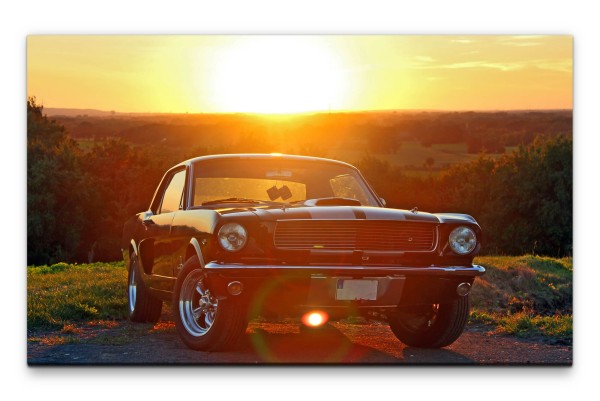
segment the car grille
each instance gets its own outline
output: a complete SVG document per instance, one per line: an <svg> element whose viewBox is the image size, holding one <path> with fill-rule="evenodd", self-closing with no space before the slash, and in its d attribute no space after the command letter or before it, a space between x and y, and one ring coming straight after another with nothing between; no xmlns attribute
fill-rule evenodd
<svg viewBox="0 0 600 401"><path fill-rule="evenodd" d="M398 221L349 220L286 220L277 222L274 235L274 241L275 247L280 249L311 250L321 249L330 250L396 251L430 251L434 249L436 240L436 225L429 223Z"/></svg>

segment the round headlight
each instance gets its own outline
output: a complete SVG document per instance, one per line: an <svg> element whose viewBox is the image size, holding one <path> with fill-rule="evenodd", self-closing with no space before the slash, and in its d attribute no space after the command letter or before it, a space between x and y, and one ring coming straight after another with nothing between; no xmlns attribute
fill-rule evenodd
<svg viewBox="0 0 600 401"><path fill-rule="evenodd" d="M228 251L235 252L241 250L245 246L247 239L247 232L243 226L237 223L227 223L221 227L218 233L218 241L222 248Z"/></svg>
<svg viewBox="0 0 600 401"><path fill-rule="evenodd" d="M463 255L469 254L471 252L475 249L477 242L477 238L475 233L471 228L461 226L456 228L450 233L449 238L449 243L453 251L458 254Z"/></svg>

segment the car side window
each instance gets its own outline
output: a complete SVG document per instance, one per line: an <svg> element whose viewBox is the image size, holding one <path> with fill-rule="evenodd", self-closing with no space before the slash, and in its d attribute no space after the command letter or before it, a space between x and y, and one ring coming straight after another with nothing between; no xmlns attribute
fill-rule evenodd
<svg viewBox="0 0 600 401"><path fill-rule="evenodd" d="M185 185L185 181L186 171L182 170L174 174L171 179L164 193L160 209L158 214L164 213L168 213L176 211L180 209L181 204L183 197L183 190Z"/></svg>

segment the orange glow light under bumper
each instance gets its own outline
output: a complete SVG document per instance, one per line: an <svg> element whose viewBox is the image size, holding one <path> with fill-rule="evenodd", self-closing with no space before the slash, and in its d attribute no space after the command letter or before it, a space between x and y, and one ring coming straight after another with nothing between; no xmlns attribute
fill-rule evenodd
<svg viewBox="0 0 600 401"><path fill-rule="evenodd" d="M307 326L312 327L317 327L322 325L327 322L329 317L328 314L322 311L311 311L304 314L301 319L302 323Z"/></svg>

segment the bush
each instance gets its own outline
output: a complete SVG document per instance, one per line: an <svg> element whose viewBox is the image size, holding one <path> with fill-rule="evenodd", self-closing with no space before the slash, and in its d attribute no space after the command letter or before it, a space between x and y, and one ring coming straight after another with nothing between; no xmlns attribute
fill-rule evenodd
<svg viewBox="0 0 600 401"><path fill-rule="evenodd" d="M530 253L560 257L572 254L572 139L559 136L544 141L537 139L530 146L521 146L517 151L495 159L482 155L474 161L457 165L438 176L416 177L404 174L401 170L372 157L362 159L356 163L379 194L384 197L390 207L409 209L416 205L422 211L466 213L476 218L484 232L483 254L508 254L516 255Z"/></svg>

